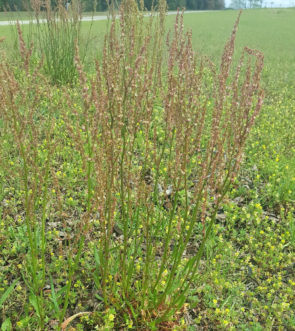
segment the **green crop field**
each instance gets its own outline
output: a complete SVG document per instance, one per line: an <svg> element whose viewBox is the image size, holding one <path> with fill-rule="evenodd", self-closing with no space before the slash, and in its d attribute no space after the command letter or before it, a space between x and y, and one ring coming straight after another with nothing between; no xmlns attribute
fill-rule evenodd
<svg viewBox="0 0 295 331"><path fill-rule="evenodd" d="M79 22L62 20L47 24L22 26L23 35L11 26L0 26L0 330L281 330L295 330L295 18L295 9L262 9L242 11L236 33L232 34L239 12L234 10L191 13L183 14L183 31L180 17L175 25L176 15L168 15L162 26L161 19L141 17L132 0L125 0L124 17L112 26L110 21ZM0 22L11 18L8 13L0 13ZM238 68L241 55L245 61ZM245 46L258 51L243 50Z"/></svg>

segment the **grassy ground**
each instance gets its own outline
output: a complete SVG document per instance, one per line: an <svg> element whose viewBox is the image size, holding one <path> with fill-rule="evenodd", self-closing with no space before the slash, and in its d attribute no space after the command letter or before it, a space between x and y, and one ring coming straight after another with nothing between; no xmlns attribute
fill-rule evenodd
<svg viewBox="0 0 295 331"><path fill-rule="evenodd" d="M237 54L244 45L261 50L265 57L265 68L263 74L263 84L266 94L264 105L246 147L244 160L239 177L218 212L217 221L208 242L198 275L188 297L185 308L179 318L179 324L169 329L182 330L295 330L295 132L295 54L293 41L295 33L295 10L290 9L246 10L242 15L237 38ZM0 297L17 276L19 280L13 293L1 308L0 322L9 317L15 330L32 330L36 322L34 315L34 301L25 289L26 285L22 280L22 275L26 272L24 260L27 250L27 239L21 205L22 192L18 184L5 178L2 171L0 209L0 285ZM218 63L222 52L222 48L230 33L237 15L236 11L217 12L185 15L185 27L193 32L193 44L196 51ZM75 190L79 182L79 169L72 166L69 160L76 160L71 151L72 141L63 134L66 125L59 119L57 131L64 143L64 147L59 152L61 161L57 174L65 188L60 190L65 204L63 213L66 225L71 228L83 208L84 192ZM72 314L82 311L99 311L100 300L93 288L92 272L94 268L93 246L97 239L92 233L81 261L81 269L77 275L70 298L70 305ZM60 228L53 222L49 222L47 234L51 253L50 273L56 277L58 284L64 284L66 272L65 263L67 248ZM94 314L81 317L75 328L79 330L94 330L96 325L109 325L101 329L111 329L117 310L110 310L104 319ZM103 42L101 33L106 27L106 22L94 22L91 33L93 37L89 51L90 57L100 50ZM9 27L0 27L0 36L7 36L5 48L10 47L12 35ZM11 157L7 160L14 172L14 155L7 139L5 149ZM60 89L54 88L52 99L59 106ZM121 329L136 329L129 320ZM86 34L90 23L83 23L82 29ZM51 199L58 199L53 188L50 192ZM173 17L168 16L168 26L172 27ZM50 283L45 290L49 296Z"/></svg>
<svg viewBox="0 0 295 331"><path fill-rule="evenodd" d="M12 12L8 11L6 12L0 12L0 21L21 20L27 20L32 18L32 12Z"/></svg>
<svg viewBox="0 0 295 331"><path fill-rule="evenodd" d="M7 11L9 12L0 12L0 21L6 21L25 20L29 20L33 18L34 14L33 12L26 12L28 11L20 12L13 12ZM83 12L83 16L88 17L93 15L96 16L102 16L107 15L107 12L94 12L96 13L90 12Z"/></svg>

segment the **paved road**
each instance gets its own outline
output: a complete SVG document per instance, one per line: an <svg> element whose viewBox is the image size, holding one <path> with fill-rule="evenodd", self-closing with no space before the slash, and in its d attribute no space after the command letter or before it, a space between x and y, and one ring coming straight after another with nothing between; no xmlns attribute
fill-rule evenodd
<svg viewBox="0 0 295 331"><path fill-rule="evenodd" d="M108 18L108 16L107 15L101 16L92 16L94 17L87 16L82 18L82 21L94 21L107 20ZM13 20L14 21L0 21L0 26L16 25L17 21ZM25 24L36 23L36 20L23 20L18 22L20 23L21 24ZM209 12L207 11L185 11L185 14L192 13L198 13ZM176 15L177 12L175 11L171 11L166 13L168 14L166 15ZM38 20L42 23L46 23L46 21L47 20L43 19ZM144 15L147 16L149 16L149 14Z"/></svg>

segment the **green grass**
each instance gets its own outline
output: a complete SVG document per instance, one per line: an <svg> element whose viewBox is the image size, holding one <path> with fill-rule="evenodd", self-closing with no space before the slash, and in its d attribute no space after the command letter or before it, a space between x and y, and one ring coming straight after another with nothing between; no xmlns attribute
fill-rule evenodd
<svg viewBox="0 0 295 331"><path fill-rule="evenodd" d="M264 106L248 141L240 174L217 215L217 222L210 237L192 290L173 330L195 330L199 329L226 330L295 330L295 135L294 131L295 117L295 50L293 41L295 33L295 10L291 9L246 10L242 15L237 37L237 54L245 46L261 50L265 57L265 67L263 75L263 84L266 94ZM24 221L23 212L20 208L23 192L18 183L11 176L9 181L2 177L0 187L0 282L0 299L10 289L14 279L19 278L26 272L25 259L28 243ZM93 219L93 231L85 249L70 297L71 314L83 311L96 312L76 319L75 330L94 329L97 324L103 330L111 329L117 312L115 308L101 312L101 293L97 293L90 276L95 268L93 248L98 239L95 232L100 222ZM67 227L71 229L85 208L85 189L81 183L81 165L72 149L74 144L66 133L66 124L57 116L56 134L64 144L60 148L56 174L62 184L60 190L64 205L63 216ZM213 62L218 63L225 43L231 31L238 12L234 11L188 14L184 16L185 28L192 29L194 49L202 55L208 56ZM0 321L10 320L15 330L35 329L34 301L27 290L25 282L21 281L1 307ZM51 253L51 262L48 267L56 285L61 287L66 282L66 245L60 245L65 230L56 222L49 222L46 235ZM91 45L88 56L92 58L99 54L103 43L102 35L106 30L106 22L93 22L91 34ZM3 147L12 171L17 172L19 160L15 160L15 152L11 147L11 141L6 136ZM40 107L41 112L47 109L49 103L58 106L64 105L59 88L53 87L50 100L45 100ZM45 292L52 300L51 312L58 306L62 293L56 293L48 283ZM0 36L7 36L3 50L13 46L13 35L10 27L0 27ZM57 192L53 189L49 190L50 199L57 200ZM132 329L132 323L124 316L126 322L121 328ZM82 23L82 33L87 34L89 23ZM78 93L75 89L68 92L79 100ZM173 17L167 16L168 27L172 27ZM59 211L50 211L58 219ZM23 26L25 33L30 28ZM82 106L77 100L77 109Z"/></svg>
<svg viewBox="0 0 295 331"><path fill-rule="evenodd" d="M22 11L24 12L14 12L8 11L6 12L0 12L0 21L10 21L21 20L19 21L25 20L29 20L33 18L34 17L34 13L32 12ZM92 15L97 16L103 16L107 15L107 12L83 12L83 16L87 17L91 17Z"/></svg>
<svg viewBox="0 0 295 331"><path fill-rule="evenodd" d="M13 12L8 11L4 12L0 12L0 21L24 20L28 20L32 18L33 13L31 12L25 12L27 11L21 12Z"/></svg>

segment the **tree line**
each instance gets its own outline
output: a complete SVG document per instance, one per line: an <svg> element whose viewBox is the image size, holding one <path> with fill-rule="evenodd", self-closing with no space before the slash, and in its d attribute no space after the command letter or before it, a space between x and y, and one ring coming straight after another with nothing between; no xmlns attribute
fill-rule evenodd
<svg viewBox="0 0 295 331"><path fill-rule="evenodd" d="M167 0L168 10L173 10L185 8L188 10L215 10L224 9L225 5L223 0ZM29 3L22 0L0 0L0 11L14 10L22 11L31 9ZM90 0L80 0L82 5L83 11L106 11L108 8L108 0L96 0L98 1ZM144 0L144 5L147 10L151 9L153 5L156 5L156 1L150 0ZM54 7L56 0L52 0L52 4ZM66 5L67 0L64 0Z"/></svg>
<svg viewBox="0 0 295 331"><path fill-rule="evenodd" d="M264 4L264 0L232 0L230 4L230 7L236 9L257 8L262 8Z"/></svg>

